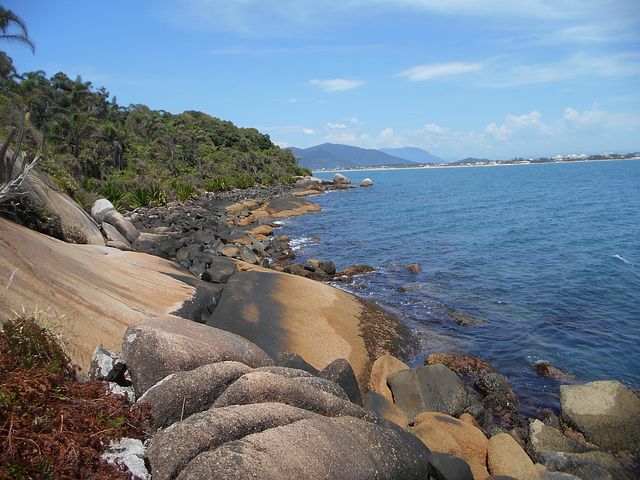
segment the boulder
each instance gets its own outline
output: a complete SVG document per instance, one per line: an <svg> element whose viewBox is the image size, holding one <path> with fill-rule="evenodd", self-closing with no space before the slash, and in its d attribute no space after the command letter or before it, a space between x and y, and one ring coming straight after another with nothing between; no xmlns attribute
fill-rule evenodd
<svg viewBox="0 0 640 480"><path fill-rule="evenodd" d="M335 360L324 368L318 375L319 377L336 383L341 386L350 401L358 405L362 405L362 397L360 388L352 367L347 360L340 358Z"/></svg>
<svg viewBox="0 0 640 480"><path fill-rule="evenodd" d="M197 413L165 430L158 432L152 439L147 452L153 478L157 480L173 480L188 463L202 452L213 450L226 443L241 439L248 435L303 419L315 417L312 412L278 403L260 403L247 405L235 405L223 408L216 408Z"/></svg>
<svg viewBox="0 0 640 480"><path fill-rule="evenodd" d="M335 263L331 261L322 260L318 262L318 268L324 272L328 275L334 275L336 272L336 268Z"/></svg>
<svg viewBox="0 0 640 480"><path fill-rule="evenodd" d="M370 377L370 386L372 391L376 392L384 397L388 400L393 403L393 395L387 383L387 376L398 371L409 369L409 366L391 355L387 354L380 357L375 361L372 367Z"/></svg>
<svg viewBox="0 0 640 480"><path fill-rule="evenodd" d="M539 480L540 476L533 462L512 436L506 433L501 433L489 439L487 462L489 471L493 475L505 475L513 477L519 480Z"/></svg>
<svg viewBox="0 0 640 480"><path fill-rule="evenodd" d="M102 344L98 344L95 350L90 363L88 374L90 380L104 380L118 363L125 363L121 353L117 351L105 348Z"/></svg>
<svg viewBox="0 0 640 480"><path fill-rule="evenodd" d="M110 211L106 212L103 219L103 223L107 223L113 226L131 243L135 242L139 235L139 233L130 221L121 214L115 210Z"/></svg>
<svg viewBox="0 0 640 480"><path fill-rule="evenodd" d="M263 208L272 218L281 218L306 214L312 212L316 212L321 211L321 208L316 204L302 198L283 196L281 197L277 197L269 201Z"/></svg>
<svg viewBox="0 0 640 480"><path fill-rule="evenodd" d="M542 452L549 451L575 453L583 453L592 450L582 443L567 437L558 429L544 423L536 419L529 425L529 434L527 446L528 452L535 462L543 463Z"/></svg>
<svg viewBox="0 0 640 480"><path fill-rule="evenodd" d="M304 267L307 271L308 270L312 272L315 272L318 268L319 261L315 259L310 259L305 262Z"/></svg>
<svg viewBox="0 0 640 480"><path fill-rule="evenodd" d="M95 221L99 224L103 223L104 217L108 212L112 211L116 211L115 207L108 199L102 198L95 201L92 207L91 211L91 215Z"/></svg>
<svg viewBox="0 0 640 480"><path fill-rule="evenodd" d="M177 478L182 480L200 478L217 478L310 479L390 479L423 480L429 476L428 450L416 437L398 428L386 428L355 418L348 417L332 418L315 416L246 436L241 440L227 443L216 449L201 453L188 464Z"/></svg>
<svg viewBox="0 0 640 480"><path fill-rule="evenodd" d="M593 451L581 453L572 453L548 451L542 451L537 453L541 464L551 471L558 471L576 476L584 480L608 480L628 478L633 478L633 472L625 472L621 464L613 454L601 451Z"/></svg>
<svg viewBox="0 0 640 480"><path fill-rule="evenodd" d="M456 375L443 365L433 365L404 370L388 375L387 379L397 406L405 413L411 422L421 412L435 411L455 416L461 415L468 404L467 392L461 381Z"/></svg>
<svg viewBox="0 0 640 480"><path fill-rule="evenodd" d="M469 465L463 460L454 456L445 453L433 452L429 456L429 463L432 469L432 478L435 480L473 480L474 478Z"/></svg>
<svg viewBox="0 0 640 480"><path fill-rule="evenodd" d="M32 171L26 177L18 189L32 206L38 209L42 209L48 216L59 220L59 232L65 242L98 245L104 245L104 238L97 224L80 206L64 193L44 174L37 174Z"/></svg>
<svg viewBox="0 0 640 480"><path fill-rule="evenodd" d="M117 441L112 441L108 448L101 454L101 458L111 464L116 466L125 467L132 475L132 477L141 480L151 480L151 478L145 464L145 448L141 440L132 438L122 438Z"/></svg>
<svg viewBox="0 0 640 480"><path fill-rule="evenodd" d="M131 248L130 242L119 232L117 228L110 224L103 222L101 225L101 229L107 241L115 242L119 242L129 246Z"/></svg>
<svg viewBox="0 0 640 480"><path fill-rule="evenodd" d="M416 416L414 423L417 429L423 425L434 425L451 435L460 447L464 455L482 466L486 466L488 446L489 441L479 429L471 425L445 414L433 412L424 412ZM433 450L440 451L436 449L429 447Z"/></svg>
<svg viewBox="0 0 640 480"><path fill-rule="evenodd" d="M416 274L421 273L421 269L419 265L420 264L414 263L413 264L407 265L405 268L410 272Z"/></svg>
<svg viewBox="0 0 640 480"><path fill-rule="evenodd" d="M163 428L188 417L195 413L208 409L225 389L236 380L253 369L242 363L230 361L225 361L217 363L203 365L192 370L173 373L161 380L150 388L138 399L138 403L147 403L151 405L152 422L151 427L153 431Z"/></svg>
<svg viewBox="0 0 640 480"><path fill-rule="evenodd" d="M614 452L636 448L640 443L640 399L618 381L599 381L580 385L560 385L560 398L562 410L562 418L569 424L584 434L587 441L594 443L609 451Z"/></svg>
<svg viewBox="0 0 640 480"><path fill-rule="evenodd" d="M222 284L226 284L229 278L236 273L236 268L235 263L233 260L223 256L214 256L211 260L210 267L203 271L201 278L205 281Z"/></svg>
<svg viewBox="0 0 640 480"><path fill-rule="evenodd" d="M351 184L351 181L344 175L340 173L336 173L333 178L333 180L334 184L339 185L347 185Z"/></svg>
<svg viewBox="0 0 640 480"><path fill-rule="evenodd" d="M371 391L364 394L363 399L363 407L376 413L391 422L392 422L402 428L406 429L408 425L408 418L396 405L385 397L375 392Z"/></svg>
<svg viewBox="0 0 640 480"><path fill-rule="evenodd" d="M377 423L385 424L389 423L377 415L350 402L292 379L266 372L251 372L242 376L231 385L218 397L213 406L217 408L232 405L271 402L282 403L315 412L325 416L343 416L347 415Z"/></svg>
<svg viewBox="0 0 640 480"><path fill-rule="evenodd" d="M157 317L143 320L127 328L122 340L123 355L129 368L137 397L139 397L151 387L171 373L191 370L203 365L225 361L236 361L252 367L271 365L272 361L265 352L255 345L236 334L199 324L177 317Z"/></svg>
<svg viewBox="0 0 640 480"><path fill-rule="evenodd" d="M373 181L368 177L367 177L360 183L360 187L368 187L373 185Z"/></svg>
<svg viewBox="0 0 640 480"><path fill-rule="evenodd" d="M430 451L448 454L459 458L463 456L464 454L461 446L452 435L435 423L424 422L412 429L412 433L422 440L429 449Z"/></svg>
<svg viewBox="0 0 640 480"><path fill-rule="evenodd" d="M88 368L96 346L100 342L106 349L121 350L122 338L127 326L150 316L163 316L172 314L197 320L211 298L211 285L192 276L174 262L136 252L127 252L96 245L76 245L63 242L22 227L5 219L0 219L0 278L12 278L11 286L4 293L3 304L10 306L23 306L26 312L44 311L60 321L58 332L66 339L72 362L84 369ZM3 307L0 311L0 322L11 317L11 310Z"/></svg>

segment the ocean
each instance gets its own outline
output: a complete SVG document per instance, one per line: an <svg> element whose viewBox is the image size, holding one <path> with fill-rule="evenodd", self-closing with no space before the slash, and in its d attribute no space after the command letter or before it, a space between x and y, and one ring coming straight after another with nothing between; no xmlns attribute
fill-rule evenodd
<svg viewBox="0 0 640 480"><path fill-rule="evenodd" d="M494 166L354 171L343 172L356 186L366 177L372 178L373 187L330 192L308 198L322 207L322 212L284 220L278 232L291 236L299 264L310 258L334 261L339 270L358 263L374 266L377 271L357 277L353 284L338 286L379 304L413 328L421 338L421 354L406 361L411 366L422 365L425 355L442 352L470 354L484 359L501 370L520 399L522 413L533 416L538 408L558 409L558 382L538 375L534 367L541 361L560 369L578 382L615 379L629 386L640 387L640 160L606 161ZM454 318L471 319L475 326L460 326ZM411 273L404 267L417 262L421 273ZM316 176L331 180L335 172L318 172Z"/></svg>

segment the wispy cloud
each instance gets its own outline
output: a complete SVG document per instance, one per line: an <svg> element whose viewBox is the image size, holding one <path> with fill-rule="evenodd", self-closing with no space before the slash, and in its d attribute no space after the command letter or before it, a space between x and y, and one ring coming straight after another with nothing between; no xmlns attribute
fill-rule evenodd
<svg viewBox="0 0 640 480"><path fill-rule="evenodd" d="M330 122L326 124L326 127L332 129L344 129L348 127L344 124L336 123L332 123Z"/></svg>
<svg viewBox="0 0 640 480"><path fill-rule="evenodd" d="M323 91L328 92L345 91L354 89L364 85L364 81L357 80L339 79L327 79L323 80L319 79L312 79L309 83L322 89Z"/></svg>
<svg viewBox="0 0 640 480"><path fill-rule="evenodd" d="M483 63L451 62L450 63L428 64L416 66L399 73L398 76L406 77L409 80L415 82L429 80L439 77L465 74L481 70L484 66Z"/></svg>

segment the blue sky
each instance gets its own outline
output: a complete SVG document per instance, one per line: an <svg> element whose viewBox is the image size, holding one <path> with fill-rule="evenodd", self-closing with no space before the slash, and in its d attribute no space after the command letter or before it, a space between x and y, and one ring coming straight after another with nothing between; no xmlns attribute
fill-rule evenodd
<svg viewBox="0 0 640 480"><path fill-rule="evenodd" d="M137 102L174 113L193 109L266 133L280 146L308 147L326 142L341 143L367 148L417 146L443 158L483 157L501 159L562 154L640 151L640 0L150 0L71 1L15 0L1 3L24 19L36 44L36 55L20 44L1 43L20 72L44 70L49 78L59 71L106 88L122 106Z"/></svg>

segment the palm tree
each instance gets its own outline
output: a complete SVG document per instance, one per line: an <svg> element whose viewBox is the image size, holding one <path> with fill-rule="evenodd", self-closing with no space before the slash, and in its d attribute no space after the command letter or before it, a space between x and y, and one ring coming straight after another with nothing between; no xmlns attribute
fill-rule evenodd
<svg viewBox="0 0 640 480"><path fill-rule="evenodd" d="M29 46L34 54L35 52L35 43L29 38L27 28L25 22L17 15L11 11L0 6L0 32L1 30L0 38L23 43ZM8 31L12 25L17 27L22 33L9 34Z"/></svg>

